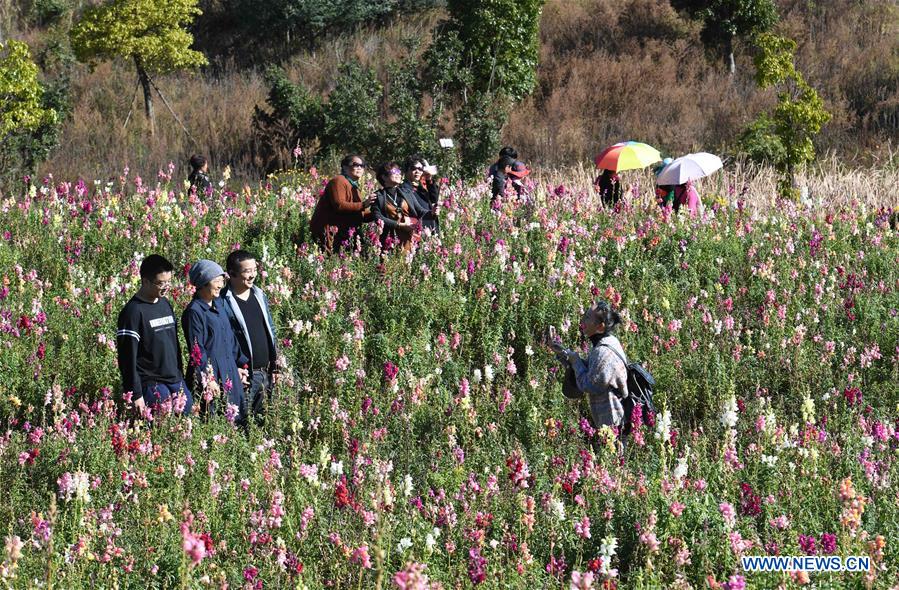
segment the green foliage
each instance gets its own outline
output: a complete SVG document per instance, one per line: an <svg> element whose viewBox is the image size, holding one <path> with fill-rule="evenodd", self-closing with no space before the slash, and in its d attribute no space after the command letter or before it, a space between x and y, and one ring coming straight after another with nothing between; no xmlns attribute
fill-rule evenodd
<svg viewBox="0 0 899 590"><path fill-rule="evenodd" d="M324 120L324 138L327 145L338 146L344 151L364 152L377 144L381 140L382 120L380 115L379 102L383 89L371 68L364 67L356 60L340 65L336 87L330 94Z"/></svg>
<svg viewBox="0 0 899 590"><path fill-rule="evenodd" d="M758 121L743 134L746 139L756 138L756 146L765 133L776 138L776 143L770 137L767 143L772 146L779 145L777 149L771 150L768 157L788 177L781 184L784 189L792 184L792 175L796 169L814 160L815 154L813 139L831 117L817 91L808 84L802 75L795 67L793 60L796 43L789 39L765 33L756 38L759 52L755 58L757 84L762 88L777 87L779 100L771 118Z"/></svg>
<svg viewBox="0 0 899 590"><path fill-rule="evenodd" d="M109 0L105 3L87 9L70 33L73 48L79 60L90 64L111 59L133 59L149 72L164 73L204 65L208 62L203 54L190 48L193 41L193 35L186 29L201 12L197 5L198 0Z"/></svg>
<svg viewBox="0 0 899 590"><path fill-rule="evenodd" d="M417 74L417 56L411 54L405 61L392 63L388 70L388 84L386 94L386 100L392 121L385 129L385 146L397 146L402 153L424 153L437 151L437 146L433 126L437 112L434 108L430 113L422 113L422 83Z"/></svg>
<svg viewBox="0 0 899 590"><path fill-rule="evenodd" d="M31 60L27 45L11 40L7 46L0 45L0 187L11 187L24 176L33 173L38 163L44 160L58 141L60 123L69 109L68 80L62 77L42 85L38 79L39 68Z"/></svg>
<svg viewBox="0 0 899 590"><path fill-rule="evenodd" d="M55 111L45 107L42 103L43 90L38 78L38 69L35 63L31 60L29 48L25 43L11 40L5 44L0 43L0 140L6 141L8 135L14 132L26 132L33 131L45 124L55 122L57 115Z"/></svg>
<svg viewBox="0 0 899 590"><path fill-rule="evenodd" d="M71 103L69 83L66 77L46 83L42 89L40 108L46 111L55 113L54 117L45 119L34 129L27 131L20 131L12 134L0 146L0 181L6 187L25 176L33 174L40 163L47 159L51 151L58 145L61 131L61 123L67 118L71 108Z"/></svg>
<svg viewBox="0 0 899 590"><path fill-rule="evenodd" d="M756 162L773 164L784 161L786 157L786 149L781 139L776 133L774 120L768 115L763 113L744 130L738 139L738 146L741 153Z"/></svg>
<svg viewBox="0 0 899 590"><path fill-rule="evenodd" d="M364 24L384 21L392 15L427 9L439 4L439 0L383 0L376 2L368 0L336 0L325 2L318 0L271 0L264 2L256 0L238 0L234 2L220 2L213 0L201 0L201 5L209 20L201 34L204 46L209 46L210 51L219 52L230 40L238 60L250 58L243 49L250 46L272 57L286 58L299 48L314 48L326 36L345 34ZM219 32L223 27L234 33L223 37Z"/></svg>
<svg viewBox="0 0 899 590"><path fill-rule="evenodd" d="M462 106L457 116L458 128L457 136L462 146L462 155L461 162L463 174L470 178L482 175L485 163L494 158L499 149L501 140L501 130L508 117L508 107L503 98L477 93Z"/></svg>
<svg viewBox="0 0 899 590"><path fill-rule="evenodd" d="M538 40L539 22L544 0L449 0L447 4L451 26L457 32L463 48L463 64L471 69L476 89L482 92L500 92L508 95L517 101L529 94L536 83L536 68L538 60Z"/></svg>
<svg viewBox="0 0 899 590"><path fill-rule="evenodd" d="M762 33L768 32L778 19L777 7L773 0L672 0L672 4L675 8L685 10L703 23L701 36L704 43L708 46L723 49L728 56L732 50L732 44L735 37L751 38Z"/></svg>
<svg viewBox="0 0 899 590"><path fill-rule="evenodd" d="M756 83L763 88L784 84L790 79L796 76L797 72L794 65L794 55L797 47L796 42L791 39L770 34L761 34L756 40L756 44L760 50L754 59L756 70Z"/></svg>
<svg viewBox="0 0 899 590"><path fill-rule="evenodd" d="M347 152L363 153L374 162L393 160L401 161L411 153L425 154L444 171L454 169L452 158L438 147L437 133L441 111L432 100L430 108L424 109L424 91L418 74L419 62L413 51L408 58L389 65L386 91L372 70L353 60L340 67L334 89L324 102L301 85L291 82L282 68L272 67L266 72L266 81L270 87L268 99L269 112L257 107L254 117L254 126L260 151L271 154L280 146L300 146L304 154L304 163L322 163L331 161ZM285 164L284 157L277 164L272 157L261 156L269 171ZM318 152L318 145L329 145L329 150Z"/></svg>
<svg viewBox="0 0 899 590"><path fill-rule="evenodd" d="M271 86L267 103L274 108L273 116L288 120L297 137L297 141L307 141L320 136L324 127L324 114L322 100L313 95L301 85L293 84L288 78L283 69L273 65L266 72L266 82Z"/></svg>
<svg viewBox="0 0 899 590"><path fill-rule="evenodd" d="M44 26L56 23L72 9L71 0L34 0L31 7L31 18L39 25Z"/></svg>

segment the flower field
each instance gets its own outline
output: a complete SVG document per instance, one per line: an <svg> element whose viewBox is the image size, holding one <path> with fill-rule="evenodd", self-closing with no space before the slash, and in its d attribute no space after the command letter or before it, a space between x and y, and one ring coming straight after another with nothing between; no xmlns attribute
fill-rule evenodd
<svg viewBox="0 0 899 590"><path fill-rule="evenodd" d="M242 191L219 190L209 201L190 200L168 171L150 182L126 174L108 183L40 183L0 204L0 474L1 584L11 588L771 588L896 588L899 570L899 240L888 209L826 195L822 205L756 205L769 198L725 175L722 196L709 196L702 218L670 217L650 202L651 187L636 188L618 213L605 212L580 183L540 182L529 202L508 201L491 211L487 185L446 184L439 238L425 239L414 253L377 257L377 228L365 229L361 251L328 258L307 245L309 216L326 178L305 175ZM139 260L151 253L163 253L179 270L169 297L179 315L191 298L186 265L201 257L219 261L238 245L258 253L287 368L264 423L243 431L225 420L157 414L151 423L136 421L120 398L115 349L115 316L138 286ZM625 454L619 457L607 432L593 432L587 406L563 399L558 363L543 343L549 325L575 345L580 310L597 296L616 304L625 320L618 335L630 357L643 361L656 377L658 415L637 415ZM861 573L746 572L739 558L763 555L869 556L871 569Z"/></svg>

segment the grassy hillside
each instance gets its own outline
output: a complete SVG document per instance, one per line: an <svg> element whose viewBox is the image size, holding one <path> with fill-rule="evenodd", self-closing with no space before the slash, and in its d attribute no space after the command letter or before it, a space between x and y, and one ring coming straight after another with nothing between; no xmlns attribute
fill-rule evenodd
<svg viewBox="0 0 899 590"><path fill-rule="evenodd" d="M526 159L539 164L559 166L586 160L603 146L627 137L647 141L673 154L700 147L732 154L739 131L758 113L772 106L775 98L771 91L758 91L752 80L751 57L744 46L736 46L737 74L731 79L717 56L702 47L697 25L675 12L666 1L551 0L546 3L541 24L541 58L538 88L513 113L504 131L505 141L518 146ZM442 15L441 10L402 14L349 35L321 38L311 51L298 44L291 55L272 55L270 51L235 53L233 24L212 15L228 14L222 2L208 2L210 14L197 22L199 40L212 58L212 66L199 73L161 77L158 82L174 110L190 131L191 140L162 104L158 104L159 134L148 139L131 64L105 64L93 72L78 64L71 68L73 110L58 147L41 170L62 177L105 177L126 166L150 175L173 160L180 169L192 151L211 155L214 170L230 164L235 173L249 177L259 175L259 145L271 138L253 136L251 121L255 105L265 106L267 89L261 74L271 59L281 58L292 78L315 93L326 94L333 86L337 65L354 58L375 68L389 93L388 62L408 55L409 40L419 40L417 52L429 44L429 31ZM889 161L899 128L899 14L890 2L838 0L825 3L779 1L781 20L778 28L799 42L798 63L808 80L820 91L834 117L817 140L819 149L853 162ZM31 18L32 26L19 32L40 53L59 39L67 20L48 28ZM6 7L6 23L22 22L33 10L24 2L18 12ZM452 135L452 118L448 118L446 133Z"/></svg>

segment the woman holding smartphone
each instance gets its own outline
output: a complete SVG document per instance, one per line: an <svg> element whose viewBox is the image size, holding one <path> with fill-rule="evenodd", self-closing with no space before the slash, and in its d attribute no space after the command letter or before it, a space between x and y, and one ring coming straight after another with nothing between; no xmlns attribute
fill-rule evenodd
<svg viewBox="0 0 899 590"><path fill-rule="evenodd" d="M439 201L440 186L435 176L437 172L436 166L431 166L420 154L413 154L404 163L405 178L400 188L406 198L410 199L414 196L419 202L420 208L426 211L421 218L422 228L428 228L434 233L439 232L439 220L437 216Z"/></svg>
<svg viewBox="0 0 899 590"><path fill-rule="evenodd" d="M573 369L578 389L589 396L593 426L598 429L605 426L622 428L625 414L622 400L628 397L628 360L621 344L613 333L622 320L619 315L608 302L600 300L586 310L580 322L580 332L591 341L592 347L586 361L576 352L565 348L558 339L550 343L550 347L560 359L567 361Z"/></svg>

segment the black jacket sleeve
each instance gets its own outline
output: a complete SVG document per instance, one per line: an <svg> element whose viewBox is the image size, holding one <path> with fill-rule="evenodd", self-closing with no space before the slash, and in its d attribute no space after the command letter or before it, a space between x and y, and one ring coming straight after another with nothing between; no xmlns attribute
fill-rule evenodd
<svg viewBox="0 0 899 590"><path fill-rule="evenodd" d="M440 185L436 178L430 178L427 184L427 199L432 207L438 205L439 201Z"/></svg>
<svg viewBox="0 0 899 590"><path fill-rule="evenodd" d="M142 328L140 315L134 308L126 306L118 316L116 338L118 363L121 377L123 392L132 392L132 399L135 400L143 397L142 383L138 371L137 362Z"/></svg>

